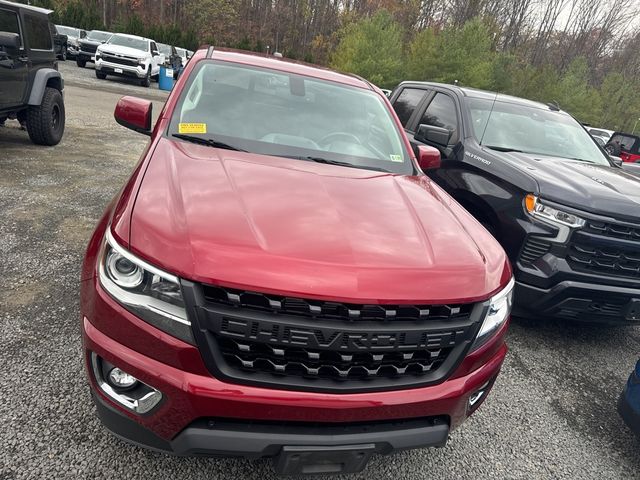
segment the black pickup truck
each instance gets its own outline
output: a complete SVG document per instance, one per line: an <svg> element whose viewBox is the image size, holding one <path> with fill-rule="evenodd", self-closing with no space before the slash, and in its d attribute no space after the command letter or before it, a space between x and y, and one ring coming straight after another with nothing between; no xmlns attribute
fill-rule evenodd
<svg viewBox="0 0 640 480"><path fill-rule="evenodd" d="M441 166L426 173L468 210L500 241L512 261L517 281L514 314L537 318L547 317L610 324L640 324L640 178L607 154L575 119L555 106L489 92L449 85L420 82L404 82L395 89L390 99L414 147L424 144L438 148L442 158Z"/></svg>

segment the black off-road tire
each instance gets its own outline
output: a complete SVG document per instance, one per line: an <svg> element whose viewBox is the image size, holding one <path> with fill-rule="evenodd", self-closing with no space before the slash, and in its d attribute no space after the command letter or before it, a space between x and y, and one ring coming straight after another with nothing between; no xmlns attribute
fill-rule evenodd
<svg viewBox="0 0 640 480"><path fill-rule="evenodd" d="M95 70L96 79L97 78L103 80L107 78L107 74L99 71L100 70Z"/></svg>
<svg viewBox="0 0 640 480"><path fill-rule="evenodd" d="M63 48L63 50L60 57L60 60L65 61L67 60L67 49L66 44Z"/></svg>
<svg viewBox="0 0 640 480"><path fill-rule="evenodd" d="M63 99L61 92L55 88L46 87L40 106L30 106L27 112L27 131L32 142L36 144L51 146L58 144L62 138L64 132L65 120L65 111Z"/></svg>
<svg viewBox="0 0 640 480"><path fill-rule="evenodd" d="M78 56L76 59L76 63L78 67L83 68L85 68L87 61L82 59Z"/></svg>

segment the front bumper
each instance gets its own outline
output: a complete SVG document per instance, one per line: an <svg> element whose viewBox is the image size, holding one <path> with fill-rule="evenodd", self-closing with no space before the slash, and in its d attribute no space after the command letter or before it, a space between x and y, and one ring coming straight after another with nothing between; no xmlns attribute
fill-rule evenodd
<svg viewBox="0 0 640 480"><path fill-rule="evenodd" d="M578 281L566 280L547 288L540 288L520 281L516 281L515 294L516 301L512 315L517 316L536 318L559 318L590 323L611 324L640 324L640 289L593 283L586 283Z"/></svg>
<svg viewBox="0 0 640 480"><path fill-rule="evenodd" d="M163 399L155 409L144 415L137 415L115 404L102 393L89 367L89 378L102 421L118 436L148 447L183 455L236 455L253 457L278 455L283 446L318 446L325 447L371 445L374 452L387 453L397 449L444 445L449 431L462 423L486 398L499 372L507 351L503 340L506 325L495 339L467 357L453 376L439 385L394 391L346 394L290 391L226 383L210 375L197 348L168 335L142 321L122 308L102 291L95 278L82 283L83 339L87 368L92 352L161 392ZM470 398L480 390L484 392L479 402L470 407ZM265 435L262 429L266 424L270 433L282 428L280 436ZM208 425L209 420L226 427L212 430Z"/></svg>
<svg viewBox="0 0 640 480"><path fill-rule="evenodd" d="M125 77L142 79L146 77L147 73L147 69L143 64L136 67L124 65L108 62L98 59L95 63L96 70L105 74L121 76Z"/></svg>

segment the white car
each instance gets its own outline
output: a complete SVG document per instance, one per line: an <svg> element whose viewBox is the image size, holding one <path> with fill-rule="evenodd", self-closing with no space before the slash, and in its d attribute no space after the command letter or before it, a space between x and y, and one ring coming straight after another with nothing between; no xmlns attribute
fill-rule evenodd
<svg viewBox="0 0 640 480"><path fill-rule="evenodd" d="M142 86L150 87L152 77L158 78L160 66L165 62L164 55L159 52L156 42L150 39L134 35L120 34L114 34L108 41L97 48L95 60L96 77L103 80L109 75L121 76L140 79Z"/></svg>

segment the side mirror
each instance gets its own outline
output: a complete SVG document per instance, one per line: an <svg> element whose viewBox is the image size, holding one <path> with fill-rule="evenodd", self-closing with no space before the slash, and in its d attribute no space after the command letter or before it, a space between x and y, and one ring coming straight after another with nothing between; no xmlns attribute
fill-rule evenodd
<svg viewBox="0 0 640 480"><path fill-rule="evenodd" d="M16 50L20 48L20 38L19 34L6 32L0 32L0 47L3 47L11 49L16 49Z"/></svg>
<svg viewBox="0 0 640 480"><path fill-rule="evenodd" d="M157 50L153 50L152 52L152 56L159 56L159 51Z"/></svg>
<svg viewBox="0 0 640 480"><path fill-rule="evenodd" d="M82 39L86 38L87 34L87 32L83 30L81 31L80 32L80 38Z"/></svg>
<svg viewBox="0 0 640 480"><path fill-rule="evenodd" d="M423 171L440 168L441 164L441 156L439 150L433 147L424 145L418 145L418 164Z"/></svg>
<svg viewBox="0 0 640 480"><path fill-rule="evenodd" d="M445 128L434 126L432 125L420 124L414 137L417 141L425 143L433 143L444 146L447 146L452 135L452 132Z"/></svg>
<svg viewBox="0 0 640 480"><path fill-rule="evenodd" d="M613 164L619 167L621 167L623 164L623 159L617 156L609 155L609 157Z"/></svg>
<svg viewBox="0 0 640 480"><path fill-rule="evenodd" d="M114 116L117 123L125 127L146 135L151 135L152 130L151 126L152 120L152 102L135 97L127 96L123 96L118 102L115 109Z"/></svg>

